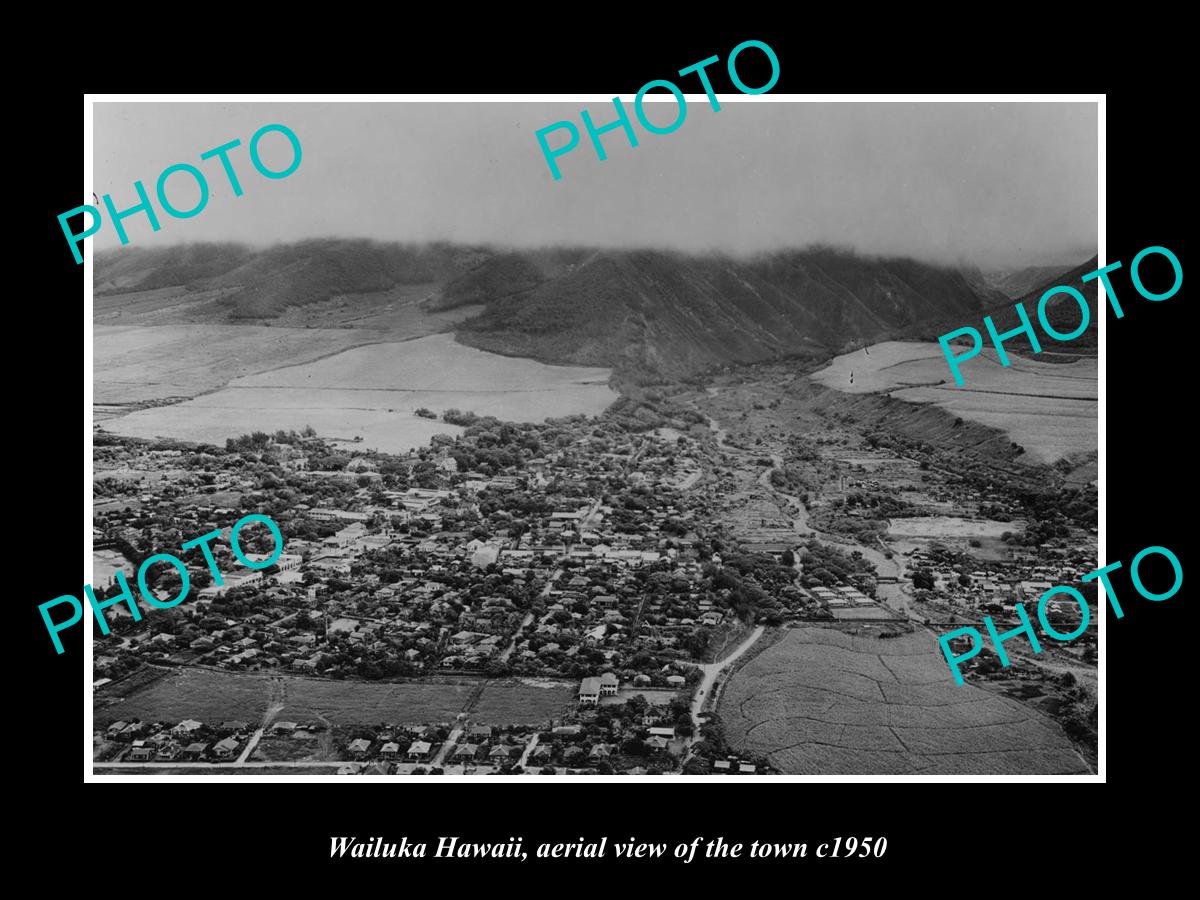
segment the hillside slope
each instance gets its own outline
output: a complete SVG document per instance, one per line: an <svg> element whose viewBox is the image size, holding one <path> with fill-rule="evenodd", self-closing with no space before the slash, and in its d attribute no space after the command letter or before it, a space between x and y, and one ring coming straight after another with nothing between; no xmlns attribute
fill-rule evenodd
<svg viewBox="0 0 1200 900"><path fill-rule="evenodd" d="M489 302L484 313L464 324L461 341L491 351L572 363L613 365L626 371L683 376L717 366L794 356L822 356L852 344L908 334L913 327L952 314L968 317L1001 296L972 287L960 273L903 259L875 259L821 249L783 252L748 260L689 256L658 251L600 251L558 277Z"/></svg>
<svg viewBox="0 0 1200 900"><path fill-rule="evenodd" d="M983 273L984 282L1015 300L1020 298L1071 268L1070 262L1058 265L1031 266L1004 270L991 270Z"/></svg>
<svg viewBox="0 0 1200 900"><path fill-rule="evenodd" d="M403 284L444 283L480 265L492 255L477 248L444 244L416 245L386 244L369 241L326 239L253 250L235 245L190 245L153 250L129 250L97 255L94 279L96 296L107 296L180 286L190 293L214 293L218 296L219 322L223 324L274 319L292 307L321 302L340 295L382 292Z"/></svg>
<svg viewBox="0 0 1200 900"><path fill-rule="evenodd" d="M1105 309L1098 310L1098 280L1084 284L1081 280L1083 275L1093 272L1098 266L1097 257L1093 258L1068 271L1046 278L1043 282L1014 301L1002 304L984 312L991 315L998 331L1002 333L1021 325L1015 310L1015 302L1021 302L1034 326L1043 352L1039 357L1051 362L1057 357L1096 356L1098 344L1098 317ZM1087 299L1090 309L1089 322L1085 331L1076 339L1066 342L1062 342L1049 338L1042 329L1037 319L1037 309L1041 296L1048 290L1057 286L1071 286ZM1069 335L1080 326L1081 313L1078 303L1067 294L1059 294L1046 304L1046 318L1056 332ZM1026 338L1022 336L1010 342L1017 352L1027 355L1033 355Z"/></svg>
<svg viewBox="0 0 1200 900"><path fill-rule="evenodd" d="M328 239L256 250L230 245L203 245L101 254L95 264L96 293L105 310L172 307L182 321L209 324L270 323L329 326L330 301L353 311L344 315L350 328L377 321L373 308L423 299L428 311L483 308L481 313L460 326L459 340L482 349L562 363L611 366L633 376L679 377L720 366L796 356L824 356L875 340L911 336L941 319L977 319L982 309L1005 301L1003 295L968 279L962 272L909 260L866 257L827 248L783 251L748 259L647 250L599 250L584 248L509 250L441 244L407 245Z"/></svg>

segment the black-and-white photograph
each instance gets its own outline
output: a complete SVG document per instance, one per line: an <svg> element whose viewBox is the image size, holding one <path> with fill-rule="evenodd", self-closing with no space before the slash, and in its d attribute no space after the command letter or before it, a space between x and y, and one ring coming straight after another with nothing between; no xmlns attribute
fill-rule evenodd
<svg viewBox="0 0 1200 900"><path fill-rule="evenodd" d="M1096 776L1099 736L1098 628L1106 597L1086 575L1098 569L1098 318L1099 145L1096 101L805 101L782 95L677 98L660 90L637 105L595 101L96 102L92 108L93 195L71 248L92 272L92 574L79 623L90 642L93 775L162 778L474 777Z"/></svg>

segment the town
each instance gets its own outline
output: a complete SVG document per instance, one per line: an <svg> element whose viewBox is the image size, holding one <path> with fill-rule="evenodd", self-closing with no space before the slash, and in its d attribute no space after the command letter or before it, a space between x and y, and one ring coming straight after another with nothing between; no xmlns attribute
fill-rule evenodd
<svg viewBox="0 0 1200 900"><path fill-rule="evenodd" d="M891 636L924 625L954 625L981 611L999 618L1095 553L1085 499L1065 505L1032 489L1020 469L952 464L946 451L891 433L865 434L833 414L813 413L803 436L774 425L782 400L744 400L740 377L703 393L681 385L670 394L624 399L603 415L518 424L446 409L439 419L464 429L405 455L377 453L321 438L311 431L244 434L221 447L95 434L94 547L113 572L247 513L266 515L279 524L287 548L272 567L212 581L199 547L183 555L195 589L188 602L139 623L112 606L112 639L95 643L96 765L106 767L205 765L354 774L622 773L755 774L773 770L766 759L731 748L716 710L724 684L749 656L790 626L808 623ZM138 709L135 699L181 676L204 679L209 695L235 683L271 700L267 711L230 700L227 714L181 709L175 720ZM1072 683L1025 664L1001 670L984 652L969 664L1024 700L1052 699L1086 741L1085 695ZM930 522L952 510L985 522L1014 522L1012 532L967 540L903 537L906 522ZM419 690L433 708L423 716L395 698ZM286 713L318 687L324 699L303 717ZM178 573L168 567L158 575L157 590L177 591ZM1094 661L1095 642L1086 636L1071 651ZM112 596L119 586L96 575L97 596ZM228 571L228 545L216 544L217 565ZM370 709L337 713L352 695ZM716 428L713 416L738 423L732 434ZM506 704L506 691L534 700ZM764 382L780 373L764 366Z"/></svg>

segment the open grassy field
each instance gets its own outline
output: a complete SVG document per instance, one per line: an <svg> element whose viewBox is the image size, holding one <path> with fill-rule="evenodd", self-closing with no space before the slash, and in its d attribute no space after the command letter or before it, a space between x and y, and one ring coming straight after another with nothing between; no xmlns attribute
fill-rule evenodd
<svg viewBox="0 0 1200 900"><path fill-rule="evenodd" d="M263 736L252 753L251 759L257 761L288 761L305 760L320 761L327 760L336 761L336 756L333 752L332 742L327 733L322 734L311 734L303 738L295 738L290 735L280 735L268 734Z"/></svg>
<svg viewBox="0 0 1200 900"><path fill-rule="evenodd" d="M497 725L514 724L540 725L562 714L574 697L578 686L574 683L526 680L489 682L484 688L478 699L469 709L470 718L476 723Z"/></svg>
<svg viewBox="0 0 1200 900"><path fill-rule="evenodd" d="M104 692L95 696L95 721L98 728L118 719L140 718L145 721L177 721L190 717L209 724L238 719L259 722L269 707L278 708L272 719L304 722L324 720L334 724L451 722L464 707L476 683L465 681L450 683L368 683L214 671L188 667L172 673L125 697L117 690L115 699Z"/></svg>
<svg viewBox="0 0 1200 900"><path fill-rule="evenodd" d="M117 720L174 721L191 718L210 724L234 719L257 723L271 707L273 721L322 722L339 725L386 723L405 724L450 723L469 706L473 721L491 724L540 724L562 713L575 693L574 683L525 680L486 682L468 679L427 682L386 683L330 680L281 675L223 672L197 668L183 668L156 679L143 678L95 695L95 724L99 729ZM268 748L260 758L285 758L270 755ZM286 758L306 758L304 753Z"/></svg>
<svg viewBox="0 0 1200 900"><path fill-rule="evenodd" d="M95 727L105 727L113 721L138 718L144 721L180 721L186 718L193 718L203 722L216 723L231 720L259 721L267 709L269 693L268 678L188 668L169 673L151 680L152 671L135 673L134 677L95 694L93 702Z"/></svg>
<svg viewBox="0 0 1200 900"><path fill-rule="evenodd" d="M533 421L579 413L595 416L619 396L606 385L611 371L600 368L549 366L532 361L498 356L462 346L449 335L436 335L415 340L362 346L300 364L289 365L280 360L230 382L227 387L182 403L137 411L105 422L108 431L148 439L160 436L222 444L226 438L257 430L301 429L310 424L321 437L345 441L361 435L361 447L401 453L427 443L434 433L455 433L461 429L414 415L416 408L425 407L440 413L451 407L512 421Z"/></svg>
<svg viewBox="0 0 1200 900"><path fill-rule="evenodd" d="M885 392L898 399L936 404L958 416L1006 431L1015 442L1026 448L1032 462L1051 462L1063 456L1096 451L1098 436L1097 400L1098 392L1098 370L1096 358L1085 358L1066 364L1051 364L1028 358L1010 356L1010 366L1002 367L994 349L986 349L961 367L966 384L958 388L940 347L935 343L887 342L839 356L811 376L814 381L847 393Z"/></svg>
<svg viewBox="0 0 1200 900"><path fill-rule="evenodd" d="M1019 702L991 694L970 684L955 685L932 633L924 630L884 640L878 637L878 629L863 626L857 635L836 628L806 627L790 630L783 639L761 653L730 677L718 706L732 747L767 756L785 774L1082 774L1089 770L1057 725Z"/></svg>

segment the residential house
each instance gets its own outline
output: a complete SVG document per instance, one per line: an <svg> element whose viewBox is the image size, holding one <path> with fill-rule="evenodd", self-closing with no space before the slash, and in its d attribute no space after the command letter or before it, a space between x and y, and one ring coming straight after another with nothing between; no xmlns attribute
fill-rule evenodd
<svg viewBox="0 0 1200 900"><path fill-rule="evenodd" d="M407 752L407 758L411 760L423 760L427 758L431 752L432 746L430 742L418 740L412 743Z"/></svg>
<svg viewBox="0 0 1200 900"><path fill-rule="evenodd" d="M135 740L132 745L128 758L131 761L145 761L152 760L156 754L156 749L150 742L143 740Z"/></svg>
<svg viewBox="0 0 1200 900"><path fill-rule="evenodd" d="M232 757L238 749L239 743L235 738L229 737L216 743L213 748L213 753L218 757L222 759Z"/></svg>

